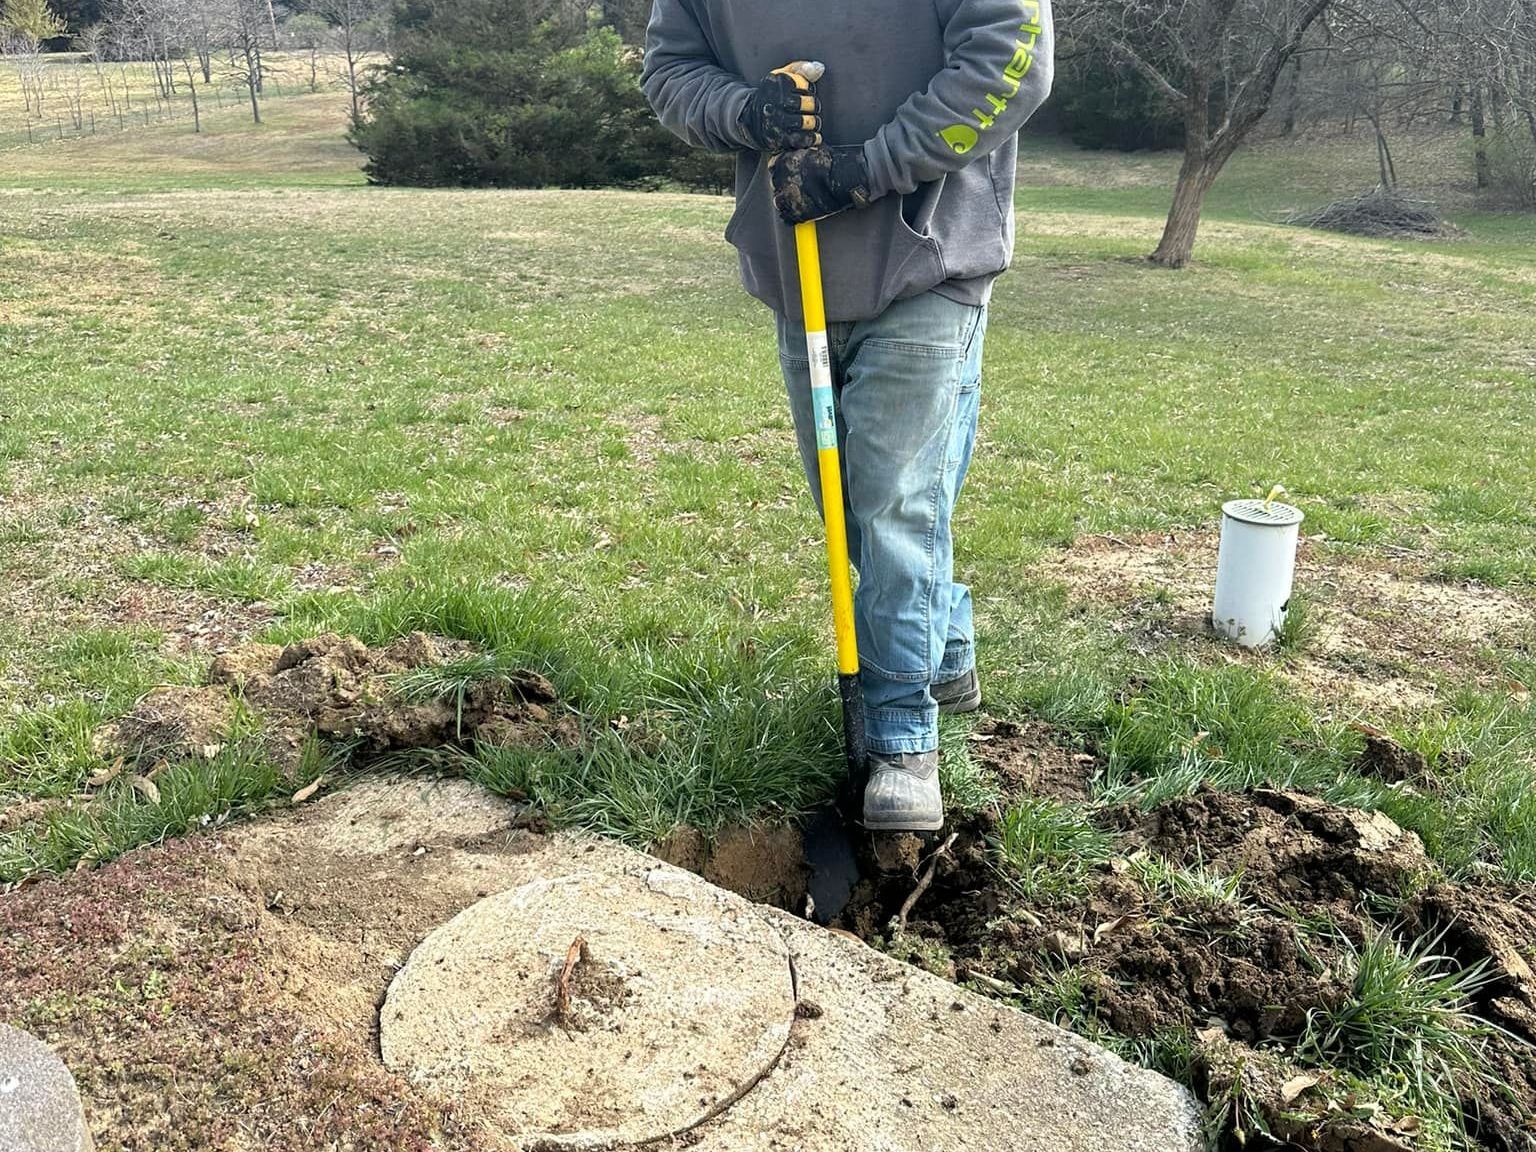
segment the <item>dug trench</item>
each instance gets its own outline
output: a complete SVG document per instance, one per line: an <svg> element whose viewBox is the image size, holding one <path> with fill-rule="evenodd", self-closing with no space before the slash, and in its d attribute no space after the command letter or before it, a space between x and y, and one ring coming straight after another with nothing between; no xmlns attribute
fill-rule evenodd
<svg viewBox="0 0 1536 1152"><path fill-rule="evenodd" d="M1001 860L1002 821L995 810L964 815L933 840L865 840L860 856L862 880L834 926L946 978L1018 1004L1155 1065L1186 1082L1212 1107L1211 1120L1227 1148L1279 1145L1323 1152L1406 1152L1429 1145L1431 1122L1410 1105L1382 1106L1360 1085L1384 1070L1381 1051L1366 1051L1372 958L1392 957L1427 981L1471 973L1456 1022L1481 1069L1448 1073L1461 1104L1450 1118L1475 1146L1507 1152L1536 1149L1536 892L1527 887L1454 883L1439 878L1419 839L1387 818L1290 791L1228 793L1205 789L1146 808L1100 808L1094 818L1113 847L1075 886L1031 892ZM729 830L712 843L688 829L656 847L657 854L756 900L803 910L808 868L793 827ZM1039 723L986 723L985 761L1009 796L1086 800L1096 764ZM1401 760L1379 735L1366 742L1372 763ZM1333 1038L1320 1021L1347 1022Z"/></svg>
<svg viewBox="0 0 1536 1152"><path fill-rule="evenodd" d="M1288 792L1198 793L1148 809L1101 809L1095 817L1113 848L1071 888L1031 893L1001 861L999 815L968 813L933 844L867 845L855 897L835 927L970 988L1022 1004L1088 1036L1152 1054L1178 1036L1188 1059L1172 1068L1210 1102L1233 1148L1259 1124L1294 1148L1387 1152L1423 1148L1428 1122L1411 1109L1383 1110L1359 1094L1357 1051L1306 1049L1310 1020L1350 1005L1359 955L1377 939L1433 940L1451 967L1481 971L1465 1008L1488 1026L1470 1037L1487 1073L1460 1083L1465 1128L1482 1148L1529 1152L1536 1136L1536 901L1530 891L1439 882L1417 839L1385 819ZM142 850L103 867L29 885L0 899L0 998L10 1021L44 1036L75 1069L107 1148L487 1148L484 1116L433 1101L378 1061L377 1011L392 974L431 929L497 888L502 869L539 839L539 814L461 789L421 796L434 782L422 777L275 812L271 818ZM162 763L214 754L247 712L270 752L298 771L313 740L351 752L356 767L401 750L500 742L572 744L581 738L577 719L540 676L488 670L469 646L418 635L377 650L334 636L280 648L252 645L220 657L204 687L158 690L100 736L117 769L152 783ZM653 851L751 899L803 913L809 867L798 827L784 824L701 833L684 828ZM1087 800L1098 764L1041 723L985 724L977 756L1008 799Z"/></svg>

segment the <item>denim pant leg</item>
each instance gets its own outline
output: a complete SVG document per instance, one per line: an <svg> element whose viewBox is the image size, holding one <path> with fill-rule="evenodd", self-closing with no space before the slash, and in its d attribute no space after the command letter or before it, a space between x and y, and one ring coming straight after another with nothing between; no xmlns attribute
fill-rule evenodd
<svg viewBox="0 0 1536 1152"><path fill-rule="evenodd" d="M975 448L981 390L981 369L986 327L986 315L984 310L965 368L958 400L959 408L954 430L955 442L952 456L956 470L953 492L956 501L963 487ZM955 680L975 668L974 621L971 590L966 584L952 580L949 625L942 662L933 679L940 684Z"/></svg>
<svg viewBox="0 0 1536 1152"><path fill-rule="evenodd" d="M937 710L928 688L933 679L948 679L947 657L952 654L962 674L972 659L969 591L952 585L951 513L974 446L984 310L929 294L895 304L876 320L834 326L830 333L849 516L850 551L860 572L856 611L870 748L881 753L930 751L937 746ZM819 484L803 333L793 321L780 321L780 352L805 471L819 504Z"/></svg>

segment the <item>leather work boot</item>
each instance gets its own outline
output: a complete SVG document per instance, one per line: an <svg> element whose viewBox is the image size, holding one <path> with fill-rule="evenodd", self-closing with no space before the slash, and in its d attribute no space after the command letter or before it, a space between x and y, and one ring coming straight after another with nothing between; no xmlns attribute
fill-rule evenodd
<svg viewBox="0 0 1536 1152"><path fill-rule="evenodd" d="M864 796L863 826L870 831L929 832L939 830L945 822L938 771L938 752L923 753L871 754L869 760L869 777Z"/></svg>
<svg viewBox="0 0 1536 1152"><path fill-rule="evenodd" d="M975 712L980 709L982 700L978 673L973 669L963 675L947 682L933 684L929 690L941 714L962 714Z"/></svg>

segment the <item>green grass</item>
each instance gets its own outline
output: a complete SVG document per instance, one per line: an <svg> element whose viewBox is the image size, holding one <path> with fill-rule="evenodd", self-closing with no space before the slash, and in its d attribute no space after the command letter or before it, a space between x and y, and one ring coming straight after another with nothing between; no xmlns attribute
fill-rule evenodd
<svg viewBox="0 0 1536 1152"><path fill-rule="evenodd" d="M1478 996L1498 978L1483 965L1464 970L1450 957L1437 953L1440 937L1425 937L1405 945L1383 930L1358 945L1349 944L1342 978L1348 993L1337 1005L1311 1013L1297 1050L1301 1060L1353 1069L1359 1075L1386 1087L1388 1095L1402 1097L1418 1112L1455 1115L1461 1099L1476 1085L1493 1086L1484 1044L1495 1029L1474 1012Z"/></svg>
<svg viewBox="0 0 1536 1152"><path fill-rule="evenodd" d="M15 831L0 835L0 883L35 875L67 871L83 863L102 864L136 847L273 806L288 788L316 779L326 768L340 767L329 752L312 745L305 749L304 763L295 777L286 775L265 753L258 740L244 739L227 746L211 758L166 765L142 792L121 776L89 804L62 806Z"/></svg>
<svg viewBox="0 0 1536 1152"><path fill-rule="evenodd" d="M1274 642L1278 650L1284 653L1298 653L1303 651L1315 636L1318 629L1317 614L1311 600L1305 593L1293 595L1287 606L1284 616L1276 630Z"/></svg>
<svg viewBox="0 0 1536 1152"><path fill-rule="evenodd" d="M113 607L127 596L154 596L164 615L272 610L276 640L334 628L378 642L417 626L482 642L498 664L540 668L580 710L590 738L583 752L487 755L474 770L491 784L532 794L564 818L642 842L685 820L710 826L754 812L792 811L825 792L838 760L820 544L792 450L767 316L741 293L721 234L730 206L711 197L369 189L340 134L342 103L329 93L275 101L262 129L224 118L196 137L182 126L5 152L0 191L13 223L0 241L0 505L0 578L13 593L0 613L0 797L67 795L93 768L90 729L158 682L195 680L198 661ZM1169 158L1089 155L1037 140L1025 148L1017 268L998 287L989 342L982 449L959 517L959 568L978 591L984 679L994 712L1041 714L1105 755L1100 801L1152 802L1208 783L1289 785L1384 809L1418 831L1451 872L1491 863L1515 879L1536 878L1532 710L1488 678L1439 670L1439 704L1380 719L1430 756L1442 785L1434 794L1389 789L1355 774L1354 708L1307 696L1285 675L1294 649L1228 666L1176 643L1149 652L1127 642L1109 608L1072 594L1039 565L1087 533L1183 532L1212 524L1221 499L1286 484L1339 559L1390 565L1407 553L1426 570L1502 584L1527 603L1536 573L1536 462L1525 441L1536 410L1536 221L1465 209L1466 241L1440 245L1355 241L1272 226L1276 211L1368 180L1370 153L1342 141L1245 153L1217 186L1195 269L1173 276L1136 260L1154 244L1168 193ZM964 724L944 729L944 781L958 804L988 806L998 789L970 758ZM1493 659L1530 681L1531 643L1514 633Z"/></svg>
<svg viewBox="0 0 1536 1152"><path fill-rule="evenodd" d="M1107 862L1114 854L1114 838L1094 826L1087 813L1078 807L1043 799L1030 799L1011 806L1002 815L998 850L1020 892L1030 899L1070 896L1080 890L1088 873L1096 866Z"/></svg>
<svg viewBox="0 0 1536 1152"><path fill-rule="evenodd" d="M722 233L730 205L707 196L370 189L341 133L344 102L328 93L272 101L261 129L221 112L196 136L183 124L0 152L0 588L0 807L43 800L47 812L0 833L0 883L68 868L276 804L318 773L345 784L337 756L312 747L297 780L282 777L243 730L211 758L162 768L152 797L125 776L93 791L96 727L157 684L197 682L207 664L177 630L190 620L250 621L277 643L332 629L378 644L417 628L478 643L483 654L399 681L403 697L462 700L475 684L527 667L548 675L581 718L581 747L465 750L397 761L397 768L455 771L540 805L555 819L644 845L684 822L703 828L796 812L829 794L842 763L821 542L795 459L767 315L741 293ZM957 808L1001 808L999 871L1032 898L1072 897L1113 845L1092 819L1104 804L1149 804L1202 787L1290 786L1384 812L1420 834L1443 873L1536 883L1536 710L1536 628L1515 620L1490 649L1392 669L1434 691L1403 705L1360 703L1297 681L1327 635L1330 596L1304 584L1276 652L1239 658L1186 635L1146 643L1094 588L1069 587L1050 561L1085 536L1209 532L1223 500L1286 484L1327 562L1499 586L1535 613L1536 218L1493 214L1465 187L1454 139L1399 148L1408 183L1440 194L1468 235L1451 244L1356 241L1275 226L1278 214L1368 186L1374 162L1364 140L1340 137L1246 151L1215 186L1195 268L1175 275L1149 267L1176 159L1079 153L1050 140L1025 142L1016 269L998 285L988 346L981 449L958 517L958 568L977 591L982 673L991 713L1044 719L1101 760L1089 804L1002 798L964 719L942 725L942 780ZM1461 1147L1455 1088L1473 1072L1483 1028L1468 1006L1484 978L1382 934L1350 953L1343 999L1299 1039L1341 1090L1421 1118L1424 1148ZM1104 1027L1079 969L1062 966L1018 991L1025 1006L1183 1081L1195 1079L1196 1040L1181 1031L1134 1042ZM1197 931L1188 908L1244 909L1243 877L1139 856L1129 866L1154 911ZM1425 757L1430 781L1398 786L1360 774L1362 717ZM1252 1100L1212 1101L1217 1123L1253 1128ZM1178 597L1156 587L1148 603L1171 620Z"/></svg>
<svg viewBox="0 0 1536 1152"><path fill-rule="evenodd" d="M1240 907L1242 903L1242 882L1240 874L1224 874L1211 869L1199 862L1191 866L1179 865L1155 854L1136 854L1128 859L1128 873L1154 900L1165 901L1175 900L1205 907Z"/></svg>

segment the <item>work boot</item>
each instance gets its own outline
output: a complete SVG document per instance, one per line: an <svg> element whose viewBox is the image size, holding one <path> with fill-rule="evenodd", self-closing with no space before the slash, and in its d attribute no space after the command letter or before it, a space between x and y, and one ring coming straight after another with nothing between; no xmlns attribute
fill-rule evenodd
<svg viewBox="0 0 1536 1152"><path fill-rule="evenodd" d="M938 771L938 752L932 751L923 753L871 754L869 760L869 777L864 796L863 824L866 829L876 831L923 832L939 830L943 826L944 815Z"/></svg>
<svg viewBox="0 0 1536 1152"><path fill-rule="evenodd" d="M975 712L980 709L982 700L978 674L974 668L959 677L945 682L931 685L930 692L937 705L940 714L962 714Z"/></svg>

